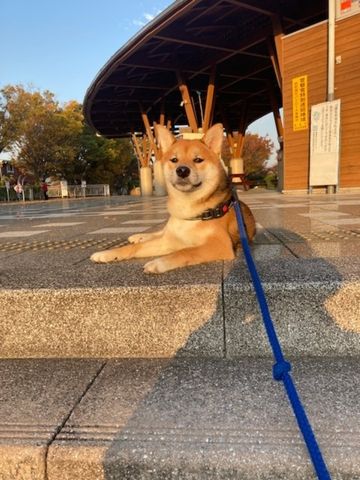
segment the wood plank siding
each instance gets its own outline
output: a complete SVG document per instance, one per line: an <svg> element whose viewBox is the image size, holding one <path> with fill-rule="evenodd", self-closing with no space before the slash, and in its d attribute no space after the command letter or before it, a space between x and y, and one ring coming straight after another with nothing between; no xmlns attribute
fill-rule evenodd
<svg viewBox="0 0 360 480"><path fill-rule="evenodd" d="M310 115L311 105L326 101L327 73L327 22L323 22L314 26L283 38L284 71L283 80L284 134L284 190L308 189L309 169ZM336 42L335 53L337 57L341 56L341 62L335 66L335 98L341 98L341 147L339 188L360 187L360 14L336 22ZM292 78L308 74L308 100L309 130L293 131L292 92Z"/></svg>
<svg viewBox="0 0 360 480"><path fill-rule="evenodd" d="M335 86L335 94L336 98L341 98L341 150L340 173L340 187L360 187L360 15L358 14L336 23L336 56L341 56L341 63L336 65Z"/></svg>
<svg viewBox="0 0 360 480"><path fill-rule="evenodd" d="M326 100L327 56L327 21L322 23L283 38L284 71L283 78L284 135L284 190L307 189L309 180L309 149L310 129L297 131L293 131L292 84L292 79L302 75L308 75L308 112L310 125L310 106Z"/></svg>

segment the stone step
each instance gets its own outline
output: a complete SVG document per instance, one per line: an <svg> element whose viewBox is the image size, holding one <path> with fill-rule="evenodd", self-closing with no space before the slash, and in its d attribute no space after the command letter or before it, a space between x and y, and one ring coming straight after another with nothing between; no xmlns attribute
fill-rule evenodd
<svg viewBox="0 0 360 480"><path fill-rule="evenodd" d="M313 468L281 383L272 380L272 360L267 358L240 358L235 360L174 358L166 359L73 360L68 359L14 360L0 360L0 371L2 399L0 406L0 478L8 480L76 480L219 479L310 480L314 478ZM293 360L293 376L333 479L360 479L360 418L358 404L360 392L360 358L324 358L298 358Z"/></svg>
<svg viewBox="0 0 360 480"><path fill-rule="evenodd" d="M17 258L12 259L11 268L3 269L1 278L0 307L2 314L0 358L86 358L171 357L175 355L225 357L259 356L268 355L270 351L247 269L241 256L234 262L221 262L187 268L157 276L143 275L143 261L124 262L116 265L95 265L90 263L86 251L83 260L71 268L61 264L61 257L56 257L58 263L48 270L43 251L37 259L35 253L28 262L15 269ZM287 355L320 355L329 356L360 355L360 301L359 260L355 256L344 259L296 258L292 255L270 258L267 244L264 258L259 248L255 249L259 271L282 345ZM73 260L66 253L69 266Z"/></svg>

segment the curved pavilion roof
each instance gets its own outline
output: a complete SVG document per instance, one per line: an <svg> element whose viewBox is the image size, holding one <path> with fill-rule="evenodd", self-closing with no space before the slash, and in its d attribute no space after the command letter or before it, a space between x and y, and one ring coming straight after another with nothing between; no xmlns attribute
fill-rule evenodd
<svg viewBox="0 0 360 480"><path fill-rule="evenodd" d="M270 55L269 45L273 48L274 24L281 24L283 33L287 34L318 22L327 18L327 0L177 0L141 30L111 57L98 74L87 91L84 102L84 112L87 123L104 136L119 137L134 131L143 131L144 127L140 113L141 108L148 113L150 121L158 120L163 107L167 119L171 119L173 124L187 124L179 88L179 74L184 78L194 101L197 115L201 115L199 97L204 105L211 69L215 66L216 70L215 85L216 99L213 122L221 121L233 130L238 130L242 115L246 111L246 125L272 111L269 90L271 84L280 107L282 100Z"/></svg>

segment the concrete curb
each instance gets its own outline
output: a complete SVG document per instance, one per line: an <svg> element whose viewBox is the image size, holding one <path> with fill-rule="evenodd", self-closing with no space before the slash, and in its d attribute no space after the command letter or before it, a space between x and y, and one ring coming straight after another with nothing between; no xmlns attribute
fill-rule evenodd
<svg viewBox="0 0 360 480"><path fill-rule="evenodd" d="M131 287L39 289L3 290L0 294L0 310L6 313L2 322L2 339L0 354L2 358L146 358L173 357L177 355L215 357L270 356L270 350L254 292L248 281L233 282L230 276L222 283L172 285ZM283 348L286 355L345 356L360 355L360 323L358 315L360 300L360 283L353 281L327 281L322 282L295 282L286 280L282 282L264 282L264 287L271 313Z"/></svg>

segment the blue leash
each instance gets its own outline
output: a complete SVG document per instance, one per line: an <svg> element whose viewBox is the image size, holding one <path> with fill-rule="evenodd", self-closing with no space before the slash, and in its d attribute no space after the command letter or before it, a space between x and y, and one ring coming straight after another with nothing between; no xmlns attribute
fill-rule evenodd
<svg viewBox="0 0 360 480"><path fill-rule="evenodd" d="M291 365L284 357L269 310L265 295L249 246L241 210L237 194L235 189L233 189L233 195L235 200L234 205L243 250L246 261L253 283L259 305L268 337L276 362L273 367L273 378L278 381L283 381L286 392L305 442L316 473L319 480L331 480L330 476L323 458L318 444L297 391L290 373Z"/></svg>

